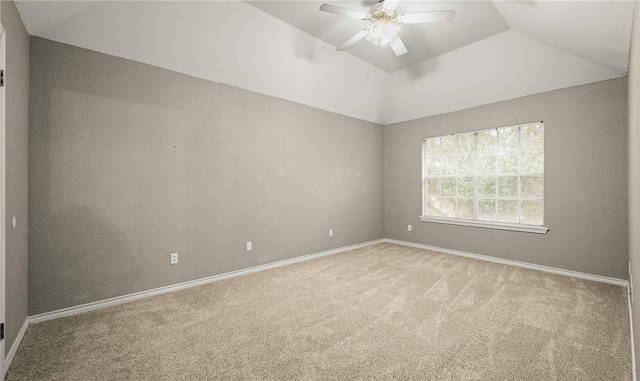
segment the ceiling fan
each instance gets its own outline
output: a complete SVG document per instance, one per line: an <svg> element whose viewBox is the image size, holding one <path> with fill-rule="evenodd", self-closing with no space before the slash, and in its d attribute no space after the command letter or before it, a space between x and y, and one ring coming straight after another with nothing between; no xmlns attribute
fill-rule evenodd
<svg viewBox="0 0 640 381"><path fill-rule="evenodd" d="M400 24L412 24L451 21L455 15L455 11L451 10L445 11L437 11L418 13L413 13L398 15L395 10L400 0L380 0L367 13L327 4L320 5L320 10L326 12L337 14L370 22L372 25L364 29L337 47L336 50L342 51L364 38L375 45L383 46L389 44L396 56L400 56L409 52L399 36Z"/></svg>

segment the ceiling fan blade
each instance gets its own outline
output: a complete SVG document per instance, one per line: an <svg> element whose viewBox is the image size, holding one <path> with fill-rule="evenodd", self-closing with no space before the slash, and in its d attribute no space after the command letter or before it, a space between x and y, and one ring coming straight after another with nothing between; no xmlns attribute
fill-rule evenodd
<svg viewBox="0 0 640 381"><path fill-rule="evenodd" d="M368 15L367 13L357 11L328 4L322 4L319 9L322 11L337 14L359 19L361 20L365 19Z"/></svg>
<svg viewBox="0 0 640 381"><path fill-rule="evenodd" d="M395 10L400 0L385 0L383 3L383 8L389 10Z"/></svg>
<svg viewBox="0 0 640 381"><path fill-rule="evenodd" d="M361 31L342 44L337 47L336 46L336 50L341 51L343 51L368 35L369 31L369 27Z"/></svg>
<svg viewBox="0 0 640 381"><path fill-rule="evenodd" d="M450 10L448 11L439 11L420 13L415 13L400 15L398 17L398 22L404 24L427 23L440 22L451 21L455 16L455 11Z"/></svg>
<svg viewBox="0 0 640 381"><path fill-rule="evenodd" d="M406 47L399 36L392 41L391 40L390 45L396 56L400 56L406 54L408 51Z"/></svg>

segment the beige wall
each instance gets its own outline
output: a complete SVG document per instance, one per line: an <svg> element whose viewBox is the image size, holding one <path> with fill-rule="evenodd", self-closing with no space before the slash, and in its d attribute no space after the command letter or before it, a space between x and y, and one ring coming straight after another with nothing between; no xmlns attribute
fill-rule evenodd
<svg viewBox="0 0 640 381"><path fill-rule="evenodd" d="M29 255L29 314L36 314L331 249L383 238L382 175L383 127L282 100L35 37L31 38L31 53L29 197L30 206ZM180 264L169 265L171 252L179 252ZM253 251L245 251L245 241L253 241ZM334 238L328 237L328 229L334 229Z"/></svg>
<svg viewBox="0 0 640 381"><path fill-rule="evenodd" d="M6 60L6 154L6 238L6 297L5 301L6 323L6 332L5 353L8 353L27 317L27 213L28 127L29 50L29 38L13 1L0 1L1 21L7 33ZM11 225L12 216L16 217L17 225L14 230Z"/></svg>
<svg viewBox="0 0 640 381"><path fill-rule="evenodd" d="M384 169L385 181L385 237L389 238L571 270L615 278L626 279L627 236L627 79L622 78L539 94L442 115L391 125L385 127ZM541 120L545 122L545 225L550 229L546 235L422 222L417 218L421 215L421 138ZM407 224L413 224L413 232L407 232Z"/></svg>
<svg viewBox="0 0 640 381"><path fill-rule="evenodd" d="M632 301L632 307L634 339L636 354L636 367L640 362L640 310L639 306L640 300L638 293L640 289L640 164L640 8L636 2L633 27L629 75L629 191L629 259L633 276L634 295Z"/></svg>
<svg viewBox="0 0 640 381"><path fill-rule="evenodd" d="M627 171L632 172L637 159L627 169L627 79L619 79L560 90L384 127L289 102L34 37L31 41L30 148L29 314L35 314L158 287L384 237L624 279L628 250L633 261L639 254L627 230ZM421 194L420 142L423 137L515 124L543 119L546 127L546 235L512 232L420 222ZM10 327L22 325L25 315L26 247L12 266L7 285L18 292L6 302L20 305ZM637 131L638 59L629 74L630 98L636 117L629 117L629 126ZM168 265L170 252L180 252L180 264ZM254 251L245 252L245 241L253 241ZM631 142L629 154L638 156L638 147ZM11 6L3 4L3 25ZM20 106L26 110L23 92L19 92ZM329 239L327 229L335 230L335 237ZM413 232L406 232L407 223L413 224ZM26 172L17 165L18 178ZM15 148L23 157L27 149ZM29 57L26 51L16 57ZM632 49L637 58L637 43Z"/></svg>

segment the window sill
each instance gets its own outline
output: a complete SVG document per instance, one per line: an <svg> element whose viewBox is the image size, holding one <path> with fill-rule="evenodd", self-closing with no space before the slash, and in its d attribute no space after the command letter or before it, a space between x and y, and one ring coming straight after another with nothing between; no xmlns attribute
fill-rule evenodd
<svg viewBox="0 0 640 381"><path fill-rule="evenodd" d="M540 234L546 234L549 229L543 226L527 225L514 224L496 223L477 221L456 220L443 218L420 216L420 220L423 222L428 222L445 224L466 226L484 228L504 230L524 232Z"/></svg>

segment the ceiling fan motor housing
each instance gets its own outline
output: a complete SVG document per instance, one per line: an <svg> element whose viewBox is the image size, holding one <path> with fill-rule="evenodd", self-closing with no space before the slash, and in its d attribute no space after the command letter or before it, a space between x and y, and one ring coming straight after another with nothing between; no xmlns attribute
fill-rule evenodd
<svg viewBox="0 0 640 381"><path fill-rule="evenodd" d="M368 18L372 25L369 29L369 33L366 38L370 42L376 45L383 46L391 42L397 38L400 28L400 27L397 23L397 13L393 10L385 9L382 2L374 6L370 11Z"/></svg>

